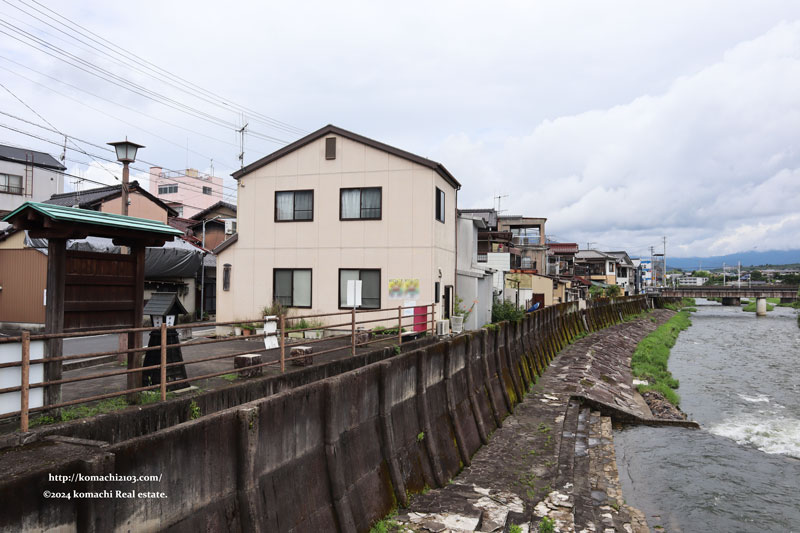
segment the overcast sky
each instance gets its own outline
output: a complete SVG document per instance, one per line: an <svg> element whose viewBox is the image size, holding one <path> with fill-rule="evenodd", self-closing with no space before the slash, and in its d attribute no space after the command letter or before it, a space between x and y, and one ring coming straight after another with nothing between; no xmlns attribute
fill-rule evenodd
<svg viewBox="0 0 800 533"><path fill-rule="evenodd" d="M0 142L46 151L58 157L66 133L68 173L112 183L120 169L99 159L115 157L95 146L126 137L145 145L135 167L145 171L151 163L171 169L198 168L226 176L238 167L239 135L235 131L247 122L244 163L252 162L328 122L443 163L460 181L459 208L491 207L499 196L504 213L548 217L546 232L554 239L645 255L666 236L669 256L718 255L748 250L800 249L800 1L709 2L283 2L139 1L134 4L88 1L10 0L0 5L0 84ZM81 69L58 60L64 50ZM134 92L121 87L128 81L138 85ZM144 97L169 98L166 105ZM145 73L160 68L158 79Z"/></svg>

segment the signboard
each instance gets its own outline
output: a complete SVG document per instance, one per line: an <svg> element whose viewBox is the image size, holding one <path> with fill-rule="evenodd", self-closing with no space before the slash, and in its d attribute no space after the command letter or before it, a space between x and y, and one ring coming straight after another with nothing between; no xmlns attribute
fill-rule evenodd
<svg viewBox="0 0 800 533"><path fill-rule="evenodd" d="M362 280L347 280L347 296L346 307L358 307L362 305Z"/></svg>
<svg viewBox="0 0 800 533"><path fill-rule="evenodd" d="M33 364L38 359L42 359L44 355L44 341L30 341L30 358L29 383L43 382L43 364ZM21 367L0 368L0 388L17 387L21 385ZM18 411L20 410L20 392L0 393L0 414ZM15 362L21 361L21 343L0 344L0 363ZM43 407L43 394L44 388L39 387L29 390L29 408Z"/></svg>
<svg viewBox="0 0 800 533"><path fill-rule="evenodd" d="M406 279L400 278L395 278L393 279L389 279L388 286L389 299L400 299L415 300L419 298L420 294L420 282L419 278L410 278Z"/></svg>

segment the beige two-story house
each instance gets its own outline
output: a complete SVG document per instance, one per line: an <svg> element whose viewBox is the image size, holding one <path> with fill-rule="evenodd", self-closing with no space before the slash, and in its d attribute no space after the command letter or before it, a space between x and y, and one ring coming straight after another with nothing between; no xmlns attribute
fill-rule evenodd
<svg viewBox="0 0 800 533"><path fill-rule="evenodd" d="M438 319L449 315L455 294L457 238L457 192L461 185L445 167L439 163L334 126L328 125L232 174L238 182L238 233L217 248L217 322L258 317L262 308L274 301L295 309L298 315L347 311L347 280L359 279L362 283L362 309L383 309L406 305L424 305L436 302Z"/></svg>

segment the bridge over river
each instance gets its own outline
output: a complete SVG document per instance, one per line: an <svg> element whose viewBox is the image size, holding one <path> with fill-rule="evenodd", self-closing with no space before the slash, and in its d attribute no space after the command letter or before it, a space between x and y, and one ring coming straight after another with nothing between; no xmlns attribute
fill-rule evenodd
<svg viewBox="0 0 800 533"><path fill-rule="evenodd" d="M798 300L798 287L782 285L760 285L762 286L734 287L708 286L694 287L685 287L673 289L662 289L657 293L665 297L721 298L723 305L740 305L740 298L756 298L756 316L764 316L766 312L766 298L780 298L781 302L792 302Z"/></svg>

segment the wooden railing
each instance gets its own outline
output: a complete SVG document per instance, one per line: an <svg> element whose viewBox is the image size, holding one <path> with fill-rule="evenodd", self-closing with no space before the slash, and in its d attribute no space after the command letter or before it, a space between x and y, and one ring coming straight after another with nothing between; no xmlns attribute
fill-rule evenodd
<svg viewBox="0 0 800 533"><path fill-rule="evenodd" d="M348 343L312 353L317 356L349 349L351 356L355 356L357 348L380 342L395 341L402 344L404 334L435 333L435 309L433 304L422 305L372 310L352 310L332 313L271 317L254 320L223 322L209 322L175 325L177 329L200 327L205 328L221 326L232 327L242 324L262 324L275 323L275 332L266 332L246 337L252 339L277 337L277 347L254 349L228 354L212 355L169 363L167 355L168 348L191 347L243 340L238 336L228 336L197 341L190 343L167 344L167 326L88 331L77 333L32 334L23 330L20 336L0 338L0 344L19 343L20 360L0 364L0 369L20 367L20 385L0 389L0 395L20 392L19 410L0 414L0 420L19 417L21 432L27 432L30 426L29 418L32 413L54 410L70 406L148 391L159 390L161 402L166 400L168 387L226 375L238 370L233 368L167 382L167 368L232 358L247 354L267 353L278 349L277 357L239 370L251 370L262 367L279 366L284 373L286 362L308 357L304 355L286 357L288 333L321 330L331 335L316 339L304 339L302 344L307 345L339 339L349 339ZM113 334L140 334L154 331L160 331L160 347L142 347L35 359L31 360L31 342ZM31 389L60 386L66 384L132 374L136 376L135 387L128 386L116 392L89 396L39 407L29 407ZM31 365L62 365L64 361L74 361L115 355L119 357L131 353L136 354L134 367L70 378L30 383ZM376 339L362 338L371 329L362 329L364 324L375 325L379 323L397 330L396 334L382 335ZM302 320L322 318L335 323L303 328L293 328L292 325ZM142 366L144 352L160 349L160 360L158 365ZM159 369L160 382L153 385L142 385L143 372Z"/></svg>

